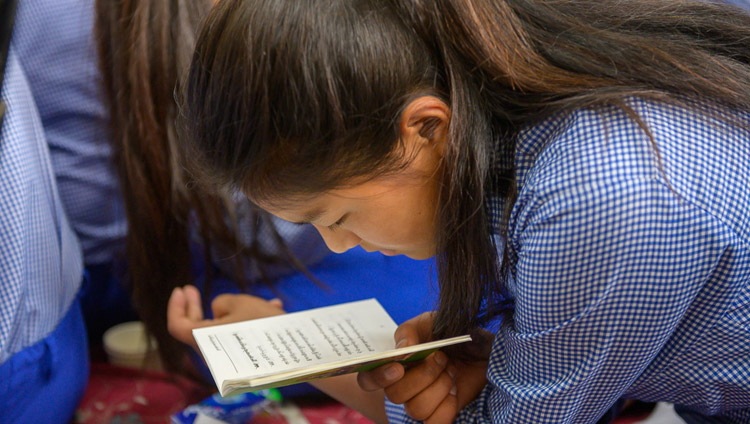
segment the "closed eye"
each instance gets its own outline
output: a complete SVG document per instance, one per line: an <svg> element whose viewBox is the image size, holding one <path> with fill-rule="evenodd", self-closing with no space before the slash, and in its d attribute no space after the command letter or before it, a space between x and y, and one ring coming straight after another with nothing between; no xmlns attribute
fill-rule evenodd
<svg viewBox="0 0 750 424"><path fill-rule="evenodd" d="M327 227L329 230L334 231L338 228L340 227L344 220L348 217L348 213L346 214L344 214L339 220L332 224Z"/></svg>

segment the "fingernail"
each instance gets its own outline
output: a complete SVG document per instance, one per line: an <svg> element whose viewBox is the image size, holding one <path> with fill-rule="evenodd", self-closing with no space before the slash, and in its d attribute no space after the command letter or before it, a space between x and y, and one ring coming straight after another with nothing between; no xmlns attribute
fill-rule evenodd
<svg viewBox="0 0 750 424"><path fill-rule="evenodd" d="M387 380L394 380L399 377L399 372L397 368L394 366L389 366L384 372L384 376L385 376Z"/></svg>
<svg viewBox="0 0 750 424"><path fill-rule="evenodd" d="M447 372L448 374L452 379L455 378L456 373L456 369L452 366L450 366L449 368L448 366Z"/></svg>
<svg viewBox="0 0 750 424"><path fill-rule="evenodd" d="M434 359L437 364L442 367L446 366L447 360L447 358L444 353L438 352L435 355Z"/></svg>
<svg viewBox="0 0 750 424"><path fill-rule="evenodd" d="M407 339L401 339L397 342L396 347L397 348L399 348L403 346L407 343Z"/></svg>
<svg viewBox="0 0 750 424"><path fill-rule="evenodd" d="M454 385L449 392L451 395L455 396L457 392L457 389L455 385Z"/></svg>

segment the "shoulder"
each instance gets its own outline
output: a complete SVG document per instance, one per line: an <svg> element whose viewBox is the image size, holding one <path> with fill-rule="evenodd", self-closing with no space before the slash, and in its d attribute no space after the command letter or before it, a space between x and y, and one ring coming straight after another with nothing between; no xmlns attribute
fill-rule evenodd
<svg viewBox="0 0 750 424"><path fill-rule="evenodd" d="M705 105L678 106L632 98L626 100L622 107L612 105L581 109L555 117L522 131L517 139L515 157L517 192L551 193L581 185L608 185L636 180L659 180L680 190L682 186L686 188L703 173L712 172L739 158L747 157L750 138L747 130L742 130L723 121L727 119L743 123L750 128L750 114L733 112ZM740 162L733 167L743 167Z"/></svg>
<svg viewBox="0 0 750 424"><path fill-rule="evenodd" d="M647 133L640 127L638 122L628 115L628 111L616 106L602 106L595 108L581 109L555 117L522 131L517 139L515 159L517 183L520 189L533 187L538 190L544 187L575 184L607 178L632 178L636 174L652 176L656 168L655 156Z"/></svg>
<svg viewBox="0 0 750 424"><path fill-rule="evenodd" d="M519 194L510 216L507 243L517 298L517 322L520 328L530 331L540 331L597 309L602 298L619 293L638 295L669 289L689 298L731 246L745 246L750 237L750 196L746 190L750 168L750 139L748 133L716 119L724 111L695 108L685 108L633 100L628 102L631 112L615 106L579 110L530 129L519 140L516 153ZM750 123L748 114L735 114L732 118ZM742 247L739 256L747 257L747 249Z"/></svg>

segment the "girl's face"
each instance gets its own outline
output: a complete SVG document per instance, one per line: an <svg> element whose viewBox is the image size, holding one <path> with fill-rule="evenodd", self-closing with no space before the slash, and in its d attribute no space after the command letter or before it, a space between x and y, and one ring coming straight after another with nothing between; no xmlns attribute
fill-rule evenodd
<svg viewBox="0 0 750 424"><path fill-rule="evenodd" d="M269 212L285 220L297 223L311 223L319 232L330 250L340 254L358 245L370 252L379 251L388 256L402 254L414 259L427 259L435 254L435 235L438 197L437 166L430 168L432 152L422 150L407 169L399 174L383 177L347 188L337 189L300 201L292 202L281 207L260 205Z"/></svg>
<svg viewBox="0 0 750 424"><path fill-rule="evenodd" d="M426 259L436 254L435 240L439 195L439 173L449 116L448 107L441 101L432 97L423 97L412 102L405 110L401 125L401 140L406 150L414 153L407 167L396 174L384 176L365 182L333 190L313 196L272 205L260 202L259 206L281 219L298 223L311 223L320 233L329 248L334 252L342 253L358 245L370 252L379 251L388 256L402 254L414 259ZM425 131L425 122L429 123L430 131Z"/></svg>

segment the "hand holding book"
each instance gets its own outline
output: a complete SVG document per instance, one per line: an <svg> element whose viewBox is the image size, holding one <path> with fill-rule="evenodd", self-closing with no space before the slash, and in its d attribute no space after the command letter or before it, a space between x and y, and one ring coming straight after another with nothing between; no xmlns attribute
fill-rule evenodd
<svg viewBox="0 0 750 424"><path fill-rule="evenodd" d="M469 336L465 336L396 348L393 336L397 326L375 299L356 302L238 323L195 329L193 334L222 395L292 384L348 373L366 371L392 361L412 361L422 359L441 347L472 340Z"/></svg>
<svg viewBox="0 0 750 424"><path fill-rule="evenodd" d="M486 374L493 335L485 331L478 331L468 348L474 350L482 359L474 361L467 361L450 358L442 352L437 352L416 365L406 367L397 363L391 363L370 371L362 372L358 375L358 381L361 388L367 391L384 390L387 397L391 402L404 405L409 417L431 424L452 423L460 410L476 398L486 384ZM394 336L399 346L411 346L431 340L434 313L428 312L401 324L396 331Z"/></svg>
<svg viewBox="0 0 750 424"><path fill-rule="evenodd" d="M464 362L449 358L443 353L433 349L408 359L426 358L422 361L412 362L407 366L391 361L399 359L399 355L385 359L381 358L370 364L361 364L308 375L289 381L283 381L277 384L286 384L338 374L376 367L369 371L359 372L358 379L361 389L377 392L383 390L392 402L405 404L408 412L414 417L420 417L430 423L448 423L453 421L458 411L476 397L485 384L487 361ZM194 287L188 286L181 290L176 290L169 304L168 312L170 332L178 339L197 348L190 330L224 322L234 322L260 318L272 315L284 314L280 302L270 301L247 295L223 295L212 303L215 320L205 320L200 309L200 295ZM397 328L392 323L392 329L383 334L387 344L393 347L412 347L431 341L432 313L427 313L406 322ZM359 400L363 395L356 395L356 388L353 387L345 391ZM484 337L484 345L491 341L491 335ZM387 377L389 370L396 373L391 379ZM373 322L377 321L376 314L368 317ZM257 388L241 388L237 391L252 390Z"/></svg>

